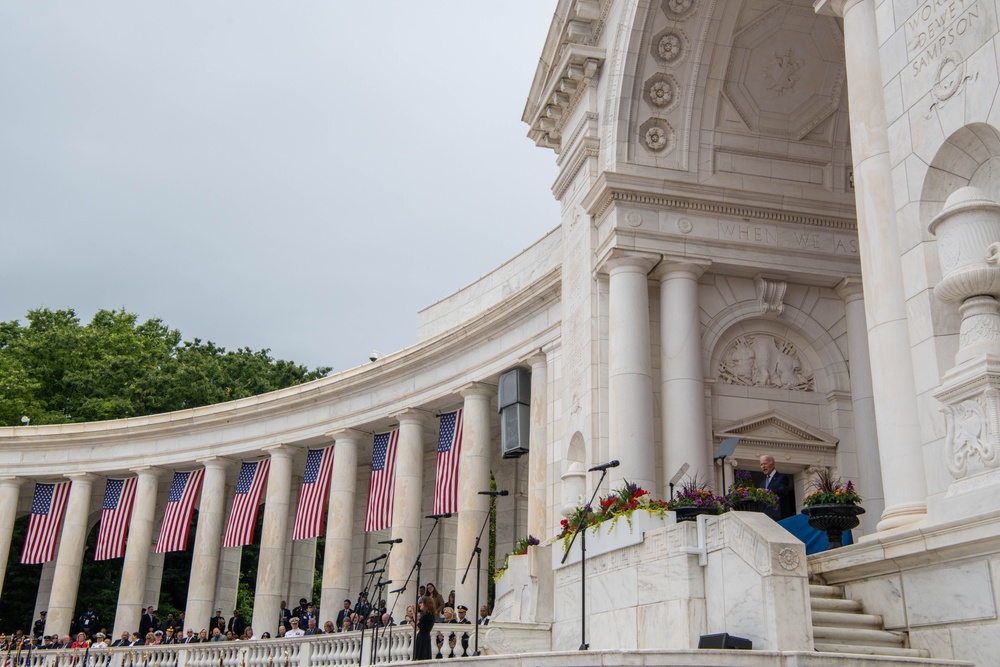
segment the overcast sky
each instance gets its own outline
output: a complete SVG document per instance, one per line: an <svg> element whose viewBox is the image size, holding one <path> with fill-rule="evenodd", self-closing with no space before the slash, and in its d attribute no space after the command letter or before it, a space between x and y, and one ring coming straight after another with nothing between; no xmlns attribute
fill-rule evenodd
<svg viewBox="0 0 1000 667"><path fill-rule="evenodd" d="M534 146L520 118L557 0L296 1L98 2L0 0L0 229L4 241L0 264L0 321L22 319L31 307L73 308L86 323L99 308L122 309L163 320L189 340L197 336L227 347L271 348L273 356L340 371L364 363L373 348L389 353L415 343L416 311L489 272L558 225L558 208L549 190L556 173L554 153Z"/></svg>

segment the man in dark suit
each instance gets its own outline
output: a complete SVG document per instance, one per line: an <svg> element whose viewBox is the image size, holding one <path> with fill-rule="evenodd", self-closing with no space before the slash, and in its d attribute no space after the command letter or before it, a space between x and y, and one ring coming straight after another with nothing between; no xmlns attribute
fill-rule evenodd
<svg viewBox="0 0 1000 667"><path fill-rule="evenodd" d="M795 502L791 479L787 474L777 472L773 456L769 455L762 455L759 460L760 467L765 476L758 486L774 492L778 497L779 504L777 509L766 508L765 514L776 521L795 515Z"/></svg>
<svg viewBox="0 0 1000 667"><path fill-rule="evenodd" d="M142 616L140 620L139 631L140 638L144 639L147 633L152 632L159 629L158 620L153 606L149 606L146 611Z"/></svg>

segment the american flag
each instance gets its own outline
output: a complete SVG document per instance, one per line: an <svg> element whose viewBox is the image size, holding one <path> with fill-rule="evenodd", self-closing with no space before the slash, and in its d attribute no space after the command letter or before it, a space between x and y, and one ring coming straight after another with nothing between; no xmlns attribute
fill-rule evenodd
<svg viewBox="0 0 1000 667"><path fill-rule="evenodd" d="M335 449L331 446L323 449L309 450L293 529L292 540L308 539L322 535L323 531L322 522L329 489Z"/></svg>
<svg viewBox="0 0 1000 667"><path fill-rule="evenodd" d="M377 531L387 528L391 525L391 520L393 505L395 460L399 434L398 429L387 433L375 434L374 439L372 467L368 502L365 525L365 532Z"/></svg>
<svg viewBox="0 0 1000 667"><path fill-rule="evenodd" d="M270 461L266 459L252 462L243 462L237 483L234 500L223 542L223 547L232 547L248 545L252 544L260 500L268 475Z"/></svg>
<svg viewBox="0 0 1000 667"><path fill-rule="evenodd" d="M123 557L125 553L126 534L131 516L136 491L137 479L133 477L128 479L107 479L106 488L102 509L100 528L95 549L94 561L100 561Z"/></svg>
<svg viewBox="0 0 1000 667"><path fill-rule="evenodd" d="M204 469L188 472L175 472L168 496L168 500L155 552L160 553L186 550L191 517L195 500L199 493L204 475Z"/></svg>
<svg viewBox="0 0 1000 667"><path fill-rule="evenodd" d="M28 529L21 556L21 564L38 564L50 561L54 558L58 536L67 504L70 488L70 481L53 484L36 484L32 503Z"/></svg>
<svg viewBox="0 0 1000 667"><path fill-rule="evenodd" d="M454 412L442 414L440 420L439 438L437 449L437 466L435 482L433 509L433 514L453 513L458 511L458 487L459 465L462 443L463 412L461 409Z"/></svg>

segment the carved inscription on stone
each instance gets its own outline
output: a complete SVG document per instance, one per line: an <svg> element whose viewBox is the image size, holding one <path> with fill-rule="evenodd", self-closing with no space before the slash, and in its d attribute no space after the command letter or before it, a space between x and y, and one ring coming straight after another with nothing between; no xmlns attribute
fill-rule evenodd
<svg viewBox="0 0 1000 667"><path fill-rule="evenodd" d="M719 365L719 381L727 384L775 388L798 391L814 391L813 375L804 365L798 352L792 343L769 334L749 334L737 338L725 351Z"/></svg>
<svg viewBox="0 0 1000 667"><path fill-rule="evenodd" d="M989 28L984 24L988 9L981 0L925 0L904 24L905 38L911 73L914 78L927 69L936 70L943 57L958 44L981 32L980 28ZM983 39L972 37L970 47L975 49Z"/></svg>

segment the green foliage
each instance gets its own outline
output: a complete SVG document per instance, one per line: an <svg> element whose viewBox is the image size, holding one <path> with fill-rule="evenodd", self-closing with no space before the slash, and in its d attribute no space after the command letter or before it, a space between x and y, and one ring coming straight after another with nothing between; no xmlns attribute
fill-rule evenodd
<svg viewBox="0 0 1000 667"><path fill-rule="evenodd" d="M325 376L331 369L323 367L310 370L293 362L273 359L267 349L256 351L246 348L231 351L200 339L182 342L180 333L156 318L140 323L136 314L122 311L99 310L88 325L82 325L73 310L29 310L26 326L17 321L0 322L0 425L18 426L22 415L29 416L33 425L93 421L140 416L208 405L265 393Z"/></svg>
<svg viewBox="0 0 1000 667"><path fill-rule="evenodd" d="M11 633L19 628L25 633L29 632L33 621L32 615L43 565L22 565L19 561L27 531L29 517L25 515L15 520L2 593L0 597L3 603L0 607L0 631Z"/></svg>

